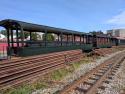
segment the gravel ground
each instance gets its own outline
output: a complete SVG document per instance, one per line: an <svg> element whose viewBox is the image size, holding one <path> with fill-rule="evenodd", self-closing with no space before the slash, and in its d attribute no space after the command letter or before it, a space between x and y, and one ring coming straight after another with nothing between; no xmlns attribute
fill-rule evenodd
<svg viewBox="0 0 125 94"><path fill-rule="evenodd" d="M114 78L113 76L113 80L110 81L110 83L105 85L106 87L106 89L100 94L125 94L125 60L124 60L117 72L116 71Z"/></svg>
<svg viewBox="0 0 125 94"><path fill-rule="evenodd" d="M77 79L81 76L83 75L90 70L102 63L106 60L117 54L121 52L121 51L108 55L104 56L106 57L101 57L101 59L94 60L96 61L94 62L83 64L77 69L72 73L68 75L61 81L59 81L64 83L62 84L63 83L59 84L58 84L51 86L51 88L42 89L34 91L32 94L52 94L59 90L64 89L62 88L68 84L72 83L73 81ZM114 93L103 93L106 94L114 94ZM116 92L115 94L118 94Z"/></svg>

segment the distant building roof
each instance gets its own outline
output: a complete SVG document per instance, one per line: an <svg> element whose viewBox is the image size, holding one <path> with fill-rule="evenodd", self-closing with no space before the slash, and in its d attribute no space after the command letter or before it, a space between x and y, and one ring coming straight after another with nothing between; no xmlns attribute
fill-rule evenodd
<svg viewBox="0 0 125 94"><path fill-rule="evenodd" d="M2 39L7 38L2 34L0 34L0 39Z"/></svg>
<svg viewBox="0 0 125 94"><path fill-rule="evenodd" d="M114 38L121 39L125 39L125 37L116 37Z"/></svg>

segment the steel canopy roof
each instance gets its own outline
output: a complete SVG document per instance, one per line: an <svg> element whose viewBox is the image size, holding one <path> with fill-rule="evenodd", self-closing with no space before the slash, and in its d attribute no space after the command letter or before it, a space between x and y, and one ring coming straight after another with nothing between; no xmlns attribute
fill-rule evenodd
<svg viewBox="0 0 125 94"><path fill-rule="evenodd" d="M12 28L14 29L14 27L15 29L14 24L20 26L22 26L20 27L24 29L23 30L31 32L45 32L47 30L48 33L55 33L59 34L57 33L69 34L82 35L86 34L85 33L77 31L70 30L59 28L52 27L48 26L35 24L21 21L9 19L5 19L5 20L0 21L0 26L7 27L8 25Z"/></svg>

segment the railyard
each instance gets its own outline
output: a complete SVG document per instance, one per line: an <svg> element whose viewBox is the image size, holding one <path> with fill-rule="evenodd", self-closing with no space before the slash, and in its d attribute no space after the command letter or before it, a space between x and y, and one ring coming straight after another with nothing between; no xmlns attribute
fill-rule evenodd
<svg viewBox="0 0 125 94"><path fill-rule="evenodd" d="M113 80L113 78L117 72L121 67L124 63L125 53L125 39L123 39L103 34L98 35L96 32L89 33L85 33L77 31L64 29L31 23L10 19L6 19L1 21L0 22L0 26L4 27L7 34L6 40L0 42L1 45L4 45L1 55L0 70L0 93L5 94L94 94L98 93L107 92L106 94L108 94L108 91L105 91L107 87L102 84L110 84L109 80ZM123 84L123 88L119 88L119 90L113 90L117 92L111 94L124 93L124 82ZM43 34L43 39L37 38L37 36L34 40L33 35L37 33ZM30 37L28 40L26 37L27 33ZM13 38L15 34L16 38ZM51 41L50 39L51 36Z"/></svg>
<svg viewBox="0 0 125 94"><path fill-rule="evenodd" d="M67 87L69 88L70 85L75 84L73 83L81 80L79 79L87 75L86 73L93 74L93 72L95 71L91 71L96 67L102 66L104 63L105 67L104 69L100 69L103 71L100 73L94 74L99 76L103 72L104 74L104 71L103 70L108 71L109 67L106 63L109 63L111 68L112 63L119 67L118 69L121 68L121 63L123 66L123 63L121 62L122 63L118 62L123 59L124 55L123 53L124 47L115 47L113 48L107 48L97 49L94 51L90 53L85 54L81 54L80 50L75 51L71 51L67 52L68 53L70 54L70 53L75 54L69 57L68 58L68 54L67 55L68 60L65 60L65 55L61 57L62 54L62 53L66 54L67 53L66 52L59 53L56 55L55 53L55 56L51 56L51 55L46 57L46 55L41 55L45 58L44 59L40 58L41 56L34 57L33 59L29 58L17 60L8 61L4 61L3 65L1 62L1 73L0 71L1 77L0 81L1 83L1 89L5 89L4 90L1 90L1 93L6 94L8 94L8 92L11 94L15 93L17 94L22 92L22 94L56 94L54 93L61 94L79 94L78 91L73 93L64 93L62 93L66 91L67 92ZM111 77L112 79L110 79L111 81L104 81L107 82L110 86L110 82L115 79L113 79L115 76L115 75ZM118 91L124 91L123 85ZM52 57L54 61L53 62L49 62L52 59L47 59L51 57ZM88 82L85 83L94 86L92 83ZM103 87L103 88L104 90L102 92L109 89L104 89L105 88L107 87ZM59 60L57 56L58 56L61 58ZM113 61L114 61L114 59L116 63L111 62ZM44 62L46 62L45 64L41 64ZM100 70L96 68L96 71ZM55 64L56 60L58 62ZM67 61L65 64L64 61ZM111 93L107 93L105 94L109 94ZM60 62L61 60L62 62L62 63ZM55 59L53 58L56 57ZM109 62L106 61L111 61ZM10 88L8 89L5 88ZM84 92L84 87L83 90ZM109 92L107 91L106 91L105 92ZM115 60L114 58L115 56Z"/></svg>
<svg viewBox="0 0 125 94"><path fill-rule="evenodd" d="M1 0L0 3L0 61L0 94L125 94L125 4L125 0Z"/></svg>

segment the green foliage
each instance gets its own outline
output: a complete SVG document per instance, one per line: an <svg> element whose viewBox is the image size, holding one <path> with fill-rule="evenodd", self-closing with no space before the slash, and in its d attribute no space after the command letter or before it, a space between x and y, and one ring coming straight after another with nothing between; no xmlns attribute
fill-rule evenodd
<svg viewBox="0 0 125 94"><path fill-rule="evenodd" d="M1 30L0 33L6 36L7 36L7 31L5 30Z"/></svg>
<svg viewBox="0 0 125 94"><path fill-rule="evenodd" d="M81 63L76 63L78 62L74 63L73 62L72 66L75 70L76 69L80 67Z"/></svg>
<svg viewBox="0 0 125 94"><path fill-rule="evenodd" d="M69 72L67 69L60 69L58 70L57 70L52 73L52 77L50 77L54 80L60 80L65 76L70 73Z"/></svg>
<svg viewBox="0 0 125 94"><path fill-rule="evenodd" d="M4 91L0 91L0 94L31 94L34 90L41 89L47 87L47 83L46 83L42 81L38 81L38 82L31 84L25 84L16 88L11 88Z"/></svg>
<svg viewBox="0 0 125 94"><path fill-rule="evenodd" d="M29 32L24 32L24 37L27 38L28 38L29 34L30 36Z"/></svg>
<svg viewBox="0 0 125 94"><path fill-rule="evenodd" d="M26 86L21 86L17 88L11 88L1 93L4 94L31 94L32 90L32 89L33 88L28 85L24 85Z"/></svg>
<svg viewBox="0 0 125 94"><path fill-rule="evenodd" d="M49 34L46 35L47 42L48 41L54 41L55 39L53 35L49 33ZM42 37L43 39L44 41L45 39L45 35L44 33Z"/></svg>
<svg viewBox="0 0 125 94"><path fill-rule="evenodd" d="M24 32L24 38L26 38L30 35L29 32ZM18 37L21 38L22 37L22 33L20 32L18 32Z"/></svg>
<svg viewBox="0 0 125 94"><path fill-rule="evenodd" d="M48 86L48 84L42 81L43 82L38 82L33 85L33 88L36 89L40 89L44 88Z"/></svg>
<svg viewBox="0 0 125 94"><path fill-rule="evenodd" d="M35 33L32 33L31 35L32 39L30 40L37 40L38 39L37 36L39 34Z"/></svg>
<svg viewBox="0 0 125 94"><path fill-rule="evenodd" d="M84 59L82 61L71 63L69 66L62 69L56 70L53 72L52 73L51 77L53 80L57 80L57 81L62 79L67 75L73 72L77 69L83 64L84 64L92 62L93 58L91 57L84 57Z"/></svg>
<svg viewBox="0 0 125 94"><path fill-rule="evenodd" d="M41 36L39 34L32 32L31 34L32 40L36 40ZM30 33L28 32L24 32L24 38L28 38L29 35L30 37ZM19 38L23 37L22 36L21 32L19 32ZM39 36L39 37L38 38L38 36Z"/></svg>
<svg viewBox="0 0 125 94"><path fill-rule="evenodd" d="M32 32L31 36L32 38L32 40L37 40L39 38L40 40L41 36L39 34ZM24 38L28 38L29 35L30 37L30 33L29 32L25 32L24 30ZM1 30L0 33L6 36L7 36L7 31L5 30ZM22 37L22 33L20 32L18 32L18 38L21 38ZM53 37L49 35L48 38L49 40L53 39ZM16 32L14 32L14 35L16 35Z"/></svg>

